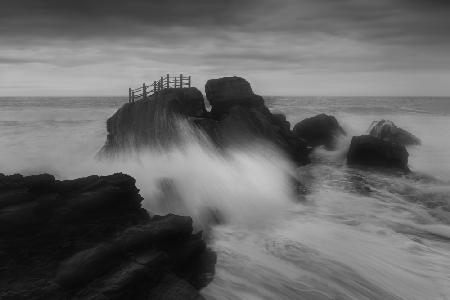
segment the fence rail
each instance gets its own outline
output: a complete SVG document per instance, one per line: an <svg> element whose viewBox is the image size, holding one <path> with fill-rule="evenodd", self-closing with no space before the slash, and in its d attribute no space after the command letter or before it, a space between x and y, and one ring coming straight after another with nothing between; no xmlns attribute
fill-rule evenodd
<svg viewBox="0 0 450 300"><path fill-rule="evenodd" d="M153 81L153 83L148 84L144 83L139 87L135 89L129 88L129 103L135 102L135 101L148 98L148 97L152 96L165 89L172 88L176 88L191 87L191 76L185 76L182 74L171 77L168 73L166 76L162 76L158 81Z"/></svg>

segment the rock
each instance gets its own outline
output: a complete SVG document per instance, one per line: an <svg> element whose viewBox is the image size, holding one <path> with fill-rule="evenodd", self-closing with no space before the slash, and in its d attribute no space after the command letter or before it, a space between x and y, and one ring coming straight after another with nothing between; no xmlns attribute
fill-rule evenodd
<svg viewBox="0 0 450 300"><path fill-rule="evenodd" d="M386 120L374 121L368 130L370 135L389 142L397 143L404 146L413 145L420 145L421 143L420 139L415 136L407 131L403 129L398 127L391 121Z"/></svg>
<svg viewBox="0 0 450 300"><path fill-rule="evenodd" d="M285 115L280 113L276 113L278 114L272 114L272 121L281 128L285 131L290 131L290 122L288 121L287 120Z"/></svg>
<svg viewBox="0 0 450 300"><path fill-rule="evenodd" d="M212 108L211 113L215 118L220 118L220 116L227 112L229 108L238 105L249 107L255 107L264 105L264 101L261 97L254 94L250 85L246 80L240 77L224 77L222 78L208 80L205 87L206 96Z"/></svg>
<svg viewBox="0 0 450 300"><path fill-rule="evenodd" d="M304 141L294 136L291 131L279 126L279 122L275 121L269 110L264 106L250 108L245 106L237 105L230 108L227 114L224 115L220 121L212 121L204 131L209 133L218 146L222 148L241 146L245 146L252 145L256 143L268 143L273 145L284 151L291 159L299 165L303 165L309 163L308 155L311 150Z"/></svg>
<svg viewBox="0 0 450 300"><path fill-rule="evenodd" d="M347 155L347 163L350 165L357 165L379 167L400 169L401 170L409 171L408 166L408 153L404 146L398 144L385 141L369 135L365 135L361 136L352 137L350 148Z"/></svg>
<svg viewBox="0 0 450 300"><path fill-rule="evenodd" d="M202 138L208 137L220 150L238 146L248 147L256 142L260 142L264 145L274 146L281 150L298 165L303 165L310 162L308 156L311 149L304 140L294 135L290 129L290 125L283 114L272 114L265 105L262 97L254 94L250 85L245 79L237 77L226 77L207 81L205 88L207 97L211 105L211 112L206 111L201 93L196 89L168 89L148 99L126 104L119 109L107 122L108 138L99 155L109 155L128 150L133 151L142 147L161 147L170 146L184 141L186 129L178 127L177 118L184 118L194 128L199 128L204 132L192 131ZM186 122L181 125L186 127Z"/></svg>
<svg viewBox="0 0 450 300"><path fill-rule="evenodd" d="M74 180L60 181L49 175L26 177L19 175L7 176L0 174L0 221L0 299L149 299L147 295L170 293L166 288L182 286L178 299L184 299L183 296L200 297L198 290L210 282L214 272L215 256L207 247L201 233L193 233L192 218L173 215L151 217L141 206L142 199L132 177L121 173L108 176L91 176ZM166 282L166 277L176 279Z"/></svg>
<svg viewBox="0 0 450 300"><path fill-rule="evenodd" d="M319 115L309 118L303 120L298 123L294 126L293 131L296 136L305 140L310 145L314 147L323 145L328 149L333 149L335 146L336 138L341 135L345 135L345 132L342 128L338 123L335 117L324 114L319 114Z"/></svg>
<svg viewBox="0 0 450 300"><path fill-rule="evenodd" d="M114 267L114 262L118 261L120 253L119 248L115 247L111 244L101 244L94 247L79 252L62 263L56 276L55 280L64 287L71 288L85 284L91 281L108 270Z"/></svg>
<svg viewBox="0 0 450 300"><path fill-rule="evenodd" d="M107 128L108 134L106 142L99 155L110 155L121 150L134 149L150 146L154 147L168 145L178 142L180 138L176 122L176 118L201 117L206 114L206 110L203 95L197 88L173 88L164 90L147 99L137 101L133 103L127 103L120 108L114 115L107 120Z"/></svg>

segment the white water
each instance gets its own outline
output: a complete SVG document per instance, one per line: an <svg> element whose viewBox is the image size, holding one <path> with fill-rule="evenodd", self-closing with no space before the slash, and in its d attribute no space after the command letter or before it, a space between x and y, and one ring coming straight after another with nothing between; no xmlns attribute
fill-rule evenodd
<svg viewBox="0 0 450 300"><path fill-rule="evenodd" d="M117 161L96 161L94 155L105 139L104 120L116 110L116 105L78 100L78 106L69 101L39 100L26 100L20 107L8 101L0 112L0 165L4 173L22 172L27 173L50 172L62 178L71 178L93 174L107 174L117 171L127 172L136 178L147 208L155 212L171 211L193 215L199 228L208 228L210 245L219 254L214 281L201 292L210 299L450 299L450 229L449 222L450 142L442 136L450 129L449 117L444 110L417 112L417 104L406 105L400 100L385 104L371 100L357 109L344 100L325 101L278 99L269 101L270 108L286 112L291 122L322 112L334 114L350 135L363 134L373 120L389 119L422 139L423 146L408 149L414 175L401 177L388 173L374 173L347 168L344 159L349 139L343 139L339 150L331 152L319 148L314 155L314 163L296 170L275 150L265 145L255 145L249 149L233 149L224 154L216 152L208 142L189 131L185 131L186 141L183 147L161 151L147 150ZM293 173L311 190L305 199L292 193L290 182ZM226 223L218 225L208 223L208 212L220 215ZM170 187L161 192L161 181L164 177L170 179ZM176 204L167 205L167 198L172 199Z"/></svg>

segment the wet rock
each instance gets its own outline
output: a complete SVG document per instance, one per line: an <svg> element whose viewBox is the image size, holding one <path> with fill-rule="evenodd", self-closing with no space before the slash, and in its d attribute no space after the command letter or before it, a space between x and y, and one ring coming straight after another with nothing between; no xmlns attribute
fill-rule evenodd
<svg viewBox="0 0 450 300"><path fill-rule="evenodd" d="M288 121L287 120L285 115L280 113L275 113L277 114L272 114L272 121L281 128L285 131L290 131L290 122Z"/></svg>
<svg viewBox="0 0 450 300"><path fill-rule="evenodd" d="M108 133L106 142L99 155L112 155L120 150L137 149L147 146L161 146L170 145L176 143L180 138L176 122L177 118L201 117L206 114L206 110L203 95L197 88L170 88L160 92L147 99L140 100L133 103L126 103L111 117L107 121L107 129Z"/></svg>
<svg viewBox="0 0 450 300"><path fill-rule="evenodd" d="M0 195L4 195L0 213L0 299L147 299L152 292L158 294L172 293L163 289L172 286L181 288L178 299L185 297L200 297L197 290L208 284L214 271L215 260L211 259L211 252L206 246L201 233L193 233L192 218L173 215L151 217L140 205L142 199L132 177L124 174L116 174L108 176L91 176L74 180L59 181L47 175L28 177L17 175L7 176L0 174ZM167 276L174 279L168 283L164 281ZM205 261L212 265L205 266ZM43 184L39 188L37 182Z"/></svg>
<svg viewBox="0 0 450 300"><path fill-rule="evenodd" d="M174 273L168 274L163 278L158 286L150 292L148 299L161 300L176 300L180 299L193 300L203 300L204 298L191 286L184 281L179 279Z"/></svg>
<svg viewBox="0 0 450 300"><path fill-rule="evenodd" d="M362 136L357 136L352 138L350 148L347 155L347 163L350 165L356 165L378 167L400 169L400 170L409 171L408 164L408 155L409 155L404 146L398 144L385 141L369 135L364 135Z"/></svg>
<svg viewBox="0 0 450 300"><path fill-rule="evenodd" d="M369 135L376 137L385 141L396 143L406 146L411 145L420 145L421 143L420 139L415 136L407 131L401 128L396 126L392 121L386 120L379 121L374 121L369 129Z"/></svg>
<svg viewBox="0 0 450 300"><path fill-rule="evenodd" d="M211 112L206 111L202 95L197 89L191 88L189 93L183 89L168 89L149 99L125 104L108 120L107 125L108 134L106 144L100 152L100 156L127 150L133 151L142 147L152 147L167 146L184 142L184 127L180 128L177 118L183 118L195 128L200 128L203 132L195 133L203 138L208 137L219 150L237 146L251 146L258 142L263 145L274 146L281 150L298 165L303 165L310 162L308 156L311 149L304 140L294 135L285 116L281 114L272 114L265 105L262 97L254 94L250 85L245 79L238 77L226 77L208 80L205 87L207 98L211 105ZM186 126L185 122L180 126Z"/></svg>
<svg viewBox="0 0 450 300"><path fill-rule="evenodd" d="M102 244L92 248L81 251L68 259L61 264L55 279L58 283L64 287L71 288L79 286L88 283L114 266L114 264L119 258L120 253L119 248L115 247L111 244Z"/></svg>
<svg viewBox="0 0 450 300"><path fill-rule="evenodd" d="M206 96L212 108L211 113L214 118L218 118L228 111L228 109L236 105L239 105L247 107L257 107L264 104L264 100L259 96L254 94L250 85L246 80L240 77L225 77L221 78L208 80L205 87Z"/></svg>
<svg viewBox="0 0 450 300"><path fill-rule="evenodd" d="M316 116L302 120L294 126L293 131L296 136L305 140L310 145L314 147L324 145L327 149L331 149L335 148L336 138L341 135L345 135L345 132L342 128L338 123L335 117L324 114L321 114Z"/></svg>

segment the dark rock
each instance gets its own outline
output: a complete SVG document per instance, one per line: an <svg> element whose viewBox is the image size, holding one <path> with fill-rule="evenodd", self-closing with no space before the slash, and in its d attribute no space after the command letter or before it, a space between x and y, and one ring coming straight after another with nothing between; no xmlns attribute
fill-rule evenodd
<svg viewBox="0 0 450 300"><path fill-rule="evenodd" d="M212 106L210 114L206 110L201 93L196 89L168 89L148 99L126 104L115 113L107 122L108 135L107 142L99 154L113 154L118 151L130 149L134 150L143 147L151 147L168 146L183 142L183 132L177 124L177 118L185 118L192 127L200 128L203 132L194 132L201 138L207 137L220 149L238 146L250 146L256 141L275 146L283 151L298 165L303 165L310 162L308 156L311 149L304 140L294 135L290 129L290 125L283 114L272 114L265 105L262 97L254 94L249 83L245 79L237 77L226 77L208 81L205 88L208 100Z"/></svg>
<svg viewBox="0 0 450 300"><path fill-rule="evenodd" d="M101 244L89 249L84 250L77 253L62 263L60 266L55 279L61 286L68 288L73 288L88 283L114 266L114 262L119 259L120 252L118 247L115 247L111 244Z"/></svg>
<svg viewBox="0 0 450 300"><path fill-rule="evenodd" d="M406 146L411 145L420 145L421 143L420 139L415 136L407 131L403 129L398 127L391 121L385 120L379 121L374 121L369 129L369 135L376 137L385 141L396 143Z"/></svg>
<svg viewBox="0 0 450 300"><path fill-rule="evenodd" d="M125 104L111 117L107 121L107 128L108 134L106 143L100 153L106 155L122 150L130 149L137 149L148 146L161 146L170 145L179 141L180 138L176 122L176 118L201 117L206 114L206 110L203 95L197 88L173 88L164 90L147 99Z"/></svg>
<svg viewBox="0 0 450 300"><path fill-rule="evenodd" d="M336 139L339 135L345 135L345 132L342 128L338 123L335 117L324 114L321 114L316 116L302 120L294 126L293 131L296 136L305 140L310 145L314 147L318 146L323 145L328 149L333 149L335 145Z"/></svg>
<svg viewBox="0 0 450 300"><path fill-rule="evenodd" d="M231 146L232 147L238 145L242 146L251 145L259 141L270 143L278 147L282 150L294 161L299 165L303 165L309 162L308 156L310 149L304 141L294 136L291 131L283 129L283 127L278 126L277 122L273 122L273 116L265 106L249 108L244 106L236 105L229 109L228 113L219 121L214 121L214 123L209 123L208 126L215 127L205 130L213 133L212 139L222 148Z"/></svg>
<svg viewBox="0 0 450 300"><path fill-rule="evenodd" d="M0 193L0 209L6 206L12 205L16 205L31 201L34 199L33 194L29 192L27 188L23 188L23 189L12 190L3 192Z"/></svg>
<svg viewBox="0 0 450 300"><path fill-rule="evenodd" d="M192 218L173 215L151 217L140 205L142 199L132 177L124 174L116 174L108 176L91 176L74 180L59 181L48 175L28 177L17 175L7 176L0 174L0 217L0 299L150 299L148 295L158 295L166 293L180 300L184 297L200 297L198 290L208 284L212 277L215 262L200 233L193 234ZM164 289L172 287L181 289L178 294Z"/></svg>
<svg viewBox="0 0 450 300"><path fill-rule="evenodd" d="M218 118L229 110L228 109L236 105L239 105L247 107L255 107L264 105L264 100L259 96L254 94L250 85L246 80L240 77L224 77L222 78L208 80L205 87L206 96L212 108L211 112L214 118Z"/></svg>
<svg viewBox="0 0 450 300"><path fill-rule="evenodd" d="M348 164L353 165L371 166L375 167L394 168L408 171L408 153L404 146L395 143L387 142L369 135L363 135L363 136L352 137L350 148L347 155L347 160Z"/></svg>
<svg viewBox="0 0 450 300"><path fill-rule="evenodd" d="M272 114L272 121L281 128L285 131L290 131L290 122L288 121L287 120L285 115L280 113L276 113L278 114Z"/></svg>
<svg viewBox="0 0 450 300"><path fill-rule="evenodd" d="M167 274L161 281L159 286L151 291L149 295L148 299L157 300L176 300L180 299L191 300L203 300L204 298L191 286L184 281L179 279L175 274Z"/></svg>

